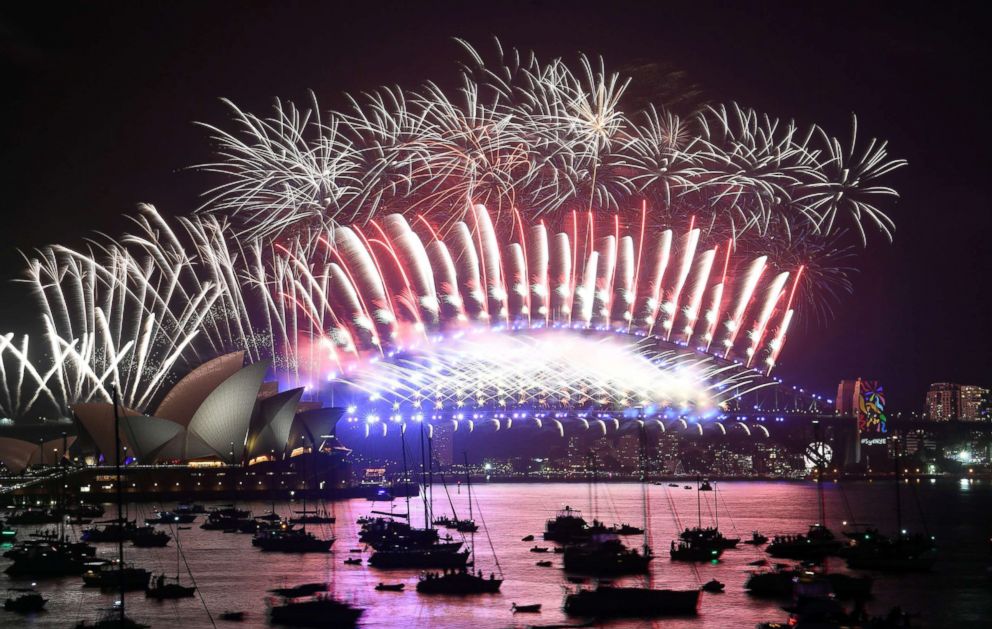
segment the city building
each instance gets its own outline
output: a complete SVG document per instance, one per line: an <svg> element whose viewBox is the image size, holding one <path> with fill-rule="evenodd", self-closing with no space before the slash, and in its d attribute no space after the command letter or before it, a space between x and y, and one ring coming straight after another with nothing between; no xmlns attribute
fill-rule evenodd
<svg viewBox="0 0 992 629"><path fill-rule="evenodd" d="M838 415L855 415L858 406L857 399L860 379L846 379L839 382L837 393L835 400L835 409Z"/></svg>
<svg viewBox="0 0 992 629"><path fill-rule="evenodd" d="M974 385L961 385L959 399L959 416L961 420L970 421L988 421L988 416L983 414L983 401L989 396L989 389Z"/></svg>
<svg viewBox="0 0 992 629"><path fill-rule="evenodd" d="M949 421L953 420L970 421L988 421L987 412L984 408L984 401L990 393L988 389L974 385L964 385L953 383L933 383L927 393L925 403L925 418L934 421Z"/></svg>
<svg viewBox="0 0 992 629"><path fill-rule="evenodd" d="M435 464L442 468L446 468L450 466L454 463L454 425L450 422L441 422L433 425L432 450Z"/></svg>

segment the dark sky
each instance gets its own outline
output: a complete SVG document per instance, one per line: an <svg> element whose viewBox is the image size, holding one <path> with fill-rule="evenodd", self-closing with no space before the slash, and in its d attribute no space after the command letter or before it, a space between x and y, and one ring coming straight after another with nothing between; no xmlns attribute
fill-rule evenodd
<svg viewBox="0 0 992 629"><path fill-rule="evenodd" d="M851 112L858 113L862 133L889 139L891 154L911 162L888 181L903 197L889 208L898 226L893 246L874 237L851 295L828 326L795 328L780 363L779 375L833 395L838 378L861 375L881 379L889 393L890 407L917 410L929 382L942 380L992 384L990 336L987 331L992 255L989 243L990 120L987 93L990 39L981 6L908 3L726 3L604 2L360 3L365 7L339 8L337 2L256 2L80 3L72 8L53 2L8 3L0 9L0 165L0 204L5 220L0 235L0 277L19 277L22 266L18 251L53 242L76 244L92 229L116 234L125 226L120 216L146 200L167 213L185 213L196 207L209 179L186 168L210 157L205 135L191 121L226 122L226 113L217 97L229 97L247 109L264 114L276 95L302 101L311 88L326 107L341 104L341 94L393 83L411 87L428 78L451 86L462 53L450 37L461 36L483 48L494 34L506 44L536 51L541 57L601 54L613 68L651 61L685 71L709 101L733 101L805 124L816 122L846 138ZM33 308L15 285L0 288L0 331L20 331Z"/></svg>

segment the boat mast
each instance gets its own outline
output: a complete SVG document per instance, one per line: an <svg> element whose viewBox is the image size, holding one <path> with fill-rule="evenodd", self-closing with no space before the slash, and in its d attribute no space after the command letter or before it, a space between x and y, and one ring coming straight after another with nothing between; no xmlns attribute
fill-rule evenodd
<svg viewBox="0 0 992 629"><path fill-rule="evenodd" d="M463 456L465 469L469 508L469 522L474 525L474 517L472 505L472 497L471 482L468 464L467 452L463 450ZM472 542L470 552L471 550L471 561L474 568L475 563L474 531L470 532ZM470 529L475 527L471 526Z"/></svg>
<svg viewBox="0 0 992 629"><path fill-rule="evenodd" d="M433 527L433 462L433 451L432 438L433 426L427 435L427 449L428 471L428 480L429 494L428 498L429 506L429 516Z"/></svg>
<svg viewBox="0 0 992 629"><path fill-rule="evenodd" d="M646 427L641 425L639 433L639 453L641 468L642 517L643 537L643 551L646 557L650 553L648 515L648 476L647 453L647 434Z"/></svg>
<svg viewBox="0 0 992 629"><path fill-rule="evenodd" d="M697 477L697 528L701 529L701 477Z"/></svg>
<svg viewBox="0 0 992 629"><path fill-rule="evenodd" d="M425 524L424 528L428 529L432 527L429 514L428 501L427 467L426 462L424 428L423 422L420 422L420 429L421 471L421 484L423 487L422 499L424 507L424 518Z"/></svg>
<svg viewBox="0 0 992 629"><path fill-rule="evenodd" d="M405 443L405 424L400 430L403 473L403 488L406 506L406 515L408 523L410 522L410 498L408 488L408 478L407 461Z"/></svg>
<svg viewBox="0 0 992 629"><path fill-rule="evenodd" d="M719 530L719 502L718 491L716 487L717 484L715 480L713 483L714 506L715 508L715 528Z"/></svg>
<svg viewBox="0 0 992 629"><path fill-rule="evenodd" d="M305 534L306 530L307 508L306 494L309 484L306 469L306 438L304 435L302 438L304 446L303 449L301 466L303 469L303 479L302 504L303 508L302 521L302 529Z"/></svg>
<svg viewBox="0 0 992 629"><path fill-rule="evenodd" d="M819 451L815 453L818 473L817 484L819 525L826 527L825 504L824 490L823 486L824 482L824 472L823 449L819 447ZM813 420L815 437L816 444L821 443L820 426L818 420Z"/></svg>
<svg viewBox="0 0 992 629"><path fill-rule="evenodd" d="M120 452L121 454L120 429L120 422L118 410L119 403L117 387L115 385L112 389L114 414L115 458L115 469L116 473L118 522L119 529L118 534L118 553L119 557L118 580L120 599L119 616L120 625L124 627L125 617L124 557L124 546L123 533L124 529L123 510L123 499Z"/></svg>
<svg viewBox="0 0 992 629"><path fill-rule="evenodd" d="M468 491L469 513L469 521L474 523L474 518L472 502L472 489L467 456L467 452L463 451L467 489Z"/></svg>
<svg viewBox="0 0 992 629"><path fill-rule="evenodd" d="M900 469L901 462L900 457L899 440L898 431L896 431L893 439L895 459L895 491L896 513L897 522L896 535L897 537L902 535L902 522L901 503L900 480L901 480Z"/></svg>

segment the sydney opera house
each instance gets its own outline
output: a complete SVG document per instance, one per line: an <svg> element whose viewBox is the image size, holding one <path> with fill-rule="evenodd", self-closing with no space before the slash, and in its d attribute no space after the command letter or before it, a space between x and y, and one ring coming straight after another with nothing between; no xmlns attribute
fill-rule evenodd
<svg viewBox="0 0 992 629"><path fill-rule="evenodd" d="M204 363L179 380L165 395L150 415L123 406L118 409L122 461L131 464L253 464L336 447L331 434L341 411L301 402L302 388L278 392L276 383L264 381L270 363L262 361L246 365L244 351L220 356ZM84 464L113 464L115 444L113 405L101 402L85 402L71 406L74 423L73 436L41 443L6 437L0 438L0 459L10 472L18 472L31 465L41 463L52 464L56 455L66 455Z"/></svg>

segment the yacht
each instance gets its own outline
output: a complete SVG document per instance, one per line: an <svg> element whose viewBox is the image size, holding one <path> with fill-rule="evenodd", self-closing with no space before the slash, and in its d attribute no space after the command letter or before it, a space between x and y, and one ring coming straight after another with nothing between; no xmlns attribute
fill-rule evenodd
<svg viewBox="0 0 992 629"><path fill-rule="evenodd" d="M480 570L476 575L462 567L457 570L439 572L429 572L422 575L418 581L416 589L418 593L427 594L455 594L466 595L471 594L494 593L498 592L503 581L491 573L488 578L483 576Z"/></svg>
<svg viewBox="0 0 992 629"><path fill-rule="evenodd" d="M569 615L599 618L618 617L639 617L646 618L663 616L696 615L701 597L700 589L686 590L676 590L609 586L601 585L594 589L581 589L565 596L564 610Z"/></svg>
<svg viewBox="0 0 992 629"><path fill-rule="evenodd" d="M648 566L653 557L648 548L643 554L635 549L628 548L619 540L614 537L602 540L592 540L583 544L566 546L564 553L564 571L586 574L601 575L643 574L648 572Z"/></svg>

